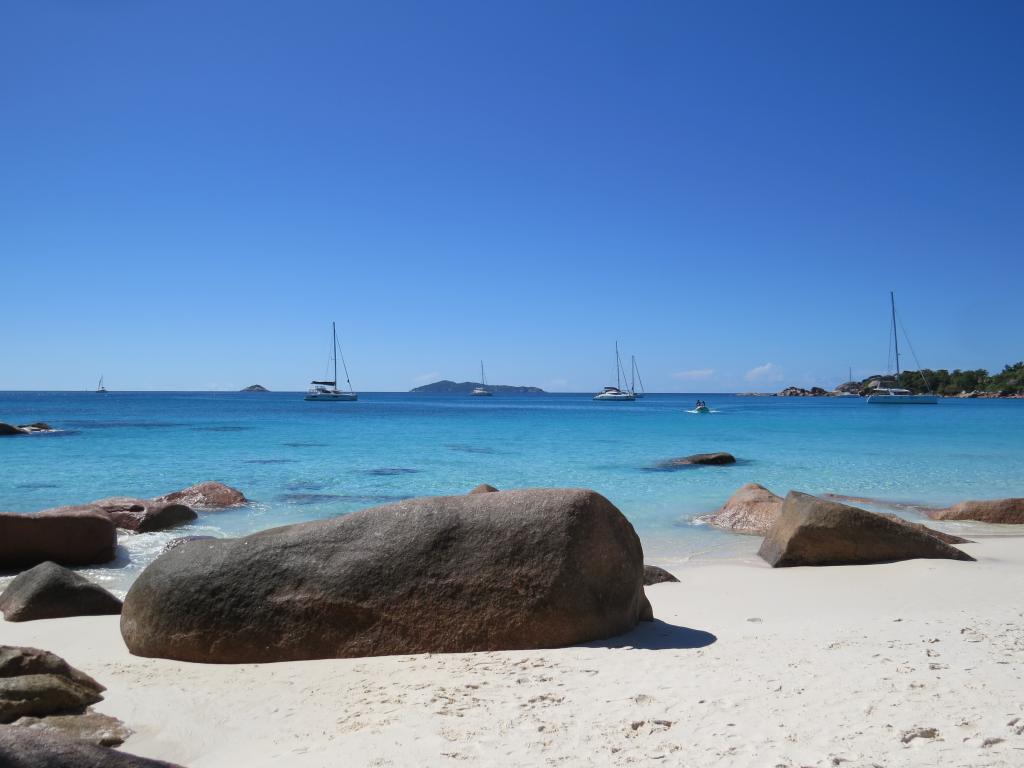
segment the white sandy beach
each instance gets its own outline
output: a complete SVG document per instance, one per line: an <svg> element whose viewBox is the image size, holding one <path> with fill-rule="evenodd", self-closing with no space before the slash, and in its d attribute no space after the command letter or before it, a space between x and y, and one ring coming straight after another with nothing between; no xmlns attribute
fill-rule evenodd
<svg viewBox="0 0 1024 768"><path fill-rule="evenodd" d="M658 620L611 642L552 650L414 656L229 666L202 665L132 657L120 638L117 616L0 624L0 642L53 650L107 686L106 699L94 708L120 718L135 731L123 750L199 768L216 766L607 765L648 764L698 766L1024 766L1024 537L1003 537L964 546L978 563L918 560L886 565L772 570L760 563L694 563L673 569L681 581L646 588Z"/></svg>

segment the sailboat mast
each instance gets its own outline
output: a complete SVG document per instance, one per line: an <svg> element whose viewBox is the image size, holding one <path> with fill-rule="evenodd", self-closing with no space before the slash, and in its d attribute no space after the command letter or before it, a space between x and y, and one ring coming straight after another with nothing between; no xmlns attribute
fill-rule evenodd
<svg viewBox="0 0 1024 768"><path fill-rule="evenodd" d="M337 352L336 329L336 325L335 321L332 321L332 349L333 369L334 371L333 376L334 386L337 387Z"/></svg>
<svg viewBox="0 0 1024 768"><path fill-rule="evenodd" d="M631 392L635 392L636 365L635 360L635 356L631 355L631 384L630 388Z"/></svg>
<svg viewBox="0 0 1024 768"><path fill-rule="evenodd" d="M898 345L898 335L896 321L894 297L894 292L890 291L891 305L891 311L894 343L896 371L896 386L899 387L900 383L900 364L899 360L900 356Z"/></svg>
<svg viewBox="0 0 1024 768"><path fill-rule="evenodd" d="M621 363L619 353L618 345L616 340L615 344L616 360L616 382L617 380L616 388L621 390L621 381L620 377L621 367Z"/></svg>

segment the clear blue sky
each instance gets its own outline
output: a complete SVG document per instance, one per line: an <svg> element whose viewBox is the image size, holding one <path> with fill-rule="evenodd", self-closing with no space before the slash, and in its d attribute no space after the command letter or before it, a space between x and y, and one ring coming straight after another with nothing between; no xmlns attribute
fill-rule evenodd
<svg viewBox="0 0 1024 768"><path fill-rule="evenodd" d="M404 389L434 378L474 379L482 356L492 382L588 392L610 382L614 339L638 358L649 391L730 391L825 384L886 368L889 290L893 288L914 347L926 367L996 368L1024 357L1024 3L910 2L383 3L111 0L7 2L0 11L0 389L82 389L104 373L111 389L234 389L253 382L296 391L325 370L331 320L337 319L357 390Z"/></svg>

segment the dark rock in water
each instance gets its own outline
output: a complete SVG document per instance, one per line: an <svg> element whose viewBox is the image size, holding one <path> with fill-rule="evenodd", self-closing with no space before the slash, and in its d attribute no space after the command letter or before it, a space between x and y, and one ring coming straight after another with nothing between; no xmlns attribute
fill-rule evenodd
<svg viewBox="0 0 1024 768"><path fill-rule="evenodd" d="M241 491L216 481L206 481L188 487L182 490L169 493L153 499L157 502L173 502L182 504L195 509L206 510L240 506L248 503L248 500Z"/></svg>
<svg viewBox="0 0 1024 768"><path fill-rule="evenodd" d="M383 468L377 468L366 470L365 474L376 476L390 476L408 474L418 473L420 470L410 468L396 467L385 467Z"/></svg>
<svg viewBox="0 0 1024 768"><path fill-rule="evenodd" d="M159 531L190 522L197 518L197 514L189 507L181 503L158 501L125 497L111 497L92 502L92 506L98 507L108 514L116 527L122 529L140 533Z"/></svg>
<svg viewBox="0 0 1024 768"><path fill-rule="evenodd" d="M971 561L972 557L926 533L893 521L881 515L791 490L785 500L779 518L768 532L758 554L774 567L809 565L833 565L879 563L918 558L942 558Z"/></svg>
<svg viewBox="0 0 1024 768"><path fill-rule="evenodd" d="M0 726L0 764L5 768L181 768L171 763L140 757L117 750L96 746L85 741L15 726Z"/></svg>
<svg viewBox="0 0 1024 768"><path fill-rule="evenodd" d="M978 500L964 501L946 509L934 510L928 512L929 517L936 520L951 520L974 521L997 524L1024 524L1024 498L1009 498L996 500Z"/></svg>
<svg viewBox="0 0 1024 768"><path fill-rule="evenodd" d="M669 470L698 465L723 465L735 463L736 459L733 455L725 452L715 452L713 453L706 453L696 454L685 457L667 460L656 465L655 468L661 470Z"/></svg>
<svg viewBox="0 0 1024 768"><path fill-rule="evenodd" d="M659 583L672 582L678 582L679 579L666 570L656 566L645 564L643 581L645 586L648 586Z"/></svg>
<svg viewBox="0 0 1024 768"><path fill-rule="evenodd" d="M216 540L217 537L209 536L186 536L173 539L166 544L161 552L167 552L183 544L194 541L207 541Z"/></svg>
<svg viewBox="0 0 1024 768"><path fill-rule="evenodd" d="M469 494L492 493L500 491L495 487L491 485L485 483L477 486L469 492Z"/></svg>
<svg viewBox="0 0 1024 768"><path fill-rule="evenodd" d="M19 574L14 578L0 596L0 610L7 621L27 621L75 616L120 614L121 601L107 590L78 574L52 562L45 562Z"/></svg>
<svg viewBox="0 0 1024 768"><path fill-rule="evenodd" d="M48 560L64 565L83 565L105 563L114 560L117 542L117 534L113 523L103 510L89 506L60 508L30 515L9 513L0 513L0 569L18 569L31 567Z"/></svg>
<svg viewBox="0 0 1024 768"><path fill-rule="evenodd" d="M12 723L10 727L25 728L44 735L54 735L73 739L101 747L115 747L123 743L132 733L119 719L97 712L88 710L82 714L66 715L52 715L45 717L22 717Z"/></svg>
<svg viewBox="0 0 1024 768"><path fill-rule="evenodd" d="M46 432L53 431L53 428L48 424L40 422L26 425L18 425L18 426L0 422L0 436L6 436L27 435L39 432Z"/></svg>
<svg viewBox="0 0 1024 768"><path fill-rule="evenodd" d="M642 548L633 527L617 508L596 492L578 489L539 489L417 499L358 512L347 516L272 529L242 538L186 543L161 556L142 572L127 594L121 620L122 635L132 654L200 662L237 663L434 652L457 652L563 646L623 634L651 612L643 591Z"/></svg>
<svg viewBox="0 0 1024 768"><path fill-rule="evenodd" d="M783 503L783 499L758 483L747 483L737 490L717 512L699 519L716 527L738 533L760 535L764 535L778 519Z"/></svg>
<svg viewBox="0 0 1024 768"><path fill-rule="evenodd" d="M244 388L239 391L244 392L268 392L270 391L261 385L255 384Z"/></svg>

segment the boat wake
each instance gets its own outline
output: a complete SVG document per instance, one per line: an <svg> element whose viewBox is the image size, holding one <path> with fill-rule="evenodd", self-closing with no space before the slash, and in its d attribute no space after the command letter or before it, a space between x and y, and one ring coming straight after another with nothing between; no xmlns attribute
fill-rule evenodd
<svg viewBox="0 0 1024 768"><path fill-rule="evenodd" d="M707 411L703 411L696 409L685 410L686 413L701 415L708 413L712 414L716 413L720 413L720 411L716 409L711 409Z"/></svg>

